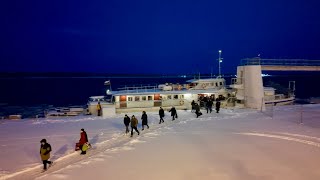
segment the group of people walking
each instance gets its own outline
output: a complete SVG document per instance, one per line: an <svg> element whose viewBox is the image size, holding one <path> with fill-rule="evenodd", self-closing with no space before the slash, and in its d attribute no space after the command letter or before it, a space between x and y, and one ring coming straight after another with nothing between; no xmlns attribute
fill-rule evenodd
<svg viewBox="0 0 320 180"><path fill-rule="evenodd" d="M137 127L138 127L138 119L133 115L131 116L131 120L130 118L126 113L124 119L124 124L126 128L125 133L127 134L130 132L129 127L130 125L131 127L131 136L132 138L133 134L135 130L140 136L140 133ZM141 130L143 131L145 126L149 129L148 121L148 117L145 111L143 111L142 114L141 118L142 122L142 128ZM164 119L163 119L165 115L164 111L162 107L160 107L159 111L159 115L160 119L159 124L164 123ZM174 119L178 117L177 115L177 112L174 106L168 111L171 112L172 120L176 120Z"/></svg>
<svg viewBox="0 0 320 180"><path fill-rule="evenodd" d="M46 139L43 139L39 142L41 143L40 150L40 155L44 166L43 167L43 171L47 170L47 165L48 163L50 167L53 163L53 161L49 161L50 156L50 152L52 151L51 145L48 143ZM131 129L131 136L132 138L134 132L132 131L136 131L139 136L141 134L140 133L138 129L138 119L133 115L132 114L131 118L126 114L124 118L124 124L126 128L125 133L127 134L130 132L129 127L130 125ZM78 143L76 143L76 150L81 150L81 155L85 155L87 150L90 146L90 145L88 141L88 137L86 131L83 129L81 129L80 134L80 139ZM192 110L191 111L196 113L197 118L202 115L202 114L200 110L200 105L193 100L191 104L192 108ZM149 129L148 121L148 117L145 111L143 111L142 114L141 118L142 122L142 128L141 130L143 131L145 126ZM207 111L207 113L212 112L213 100L209 99L203 103ZM174 121L177 117L178 119L177 111L174 106L168 111L171 113L172 121ZM160 119L159 124L164 123L164 118L165 114L164 110L161 106L159 110L159 115ZM215 105L216 109L216 113L219 113L221 103L220 102L218 98ZM98 116L101 116L101 106L99 102L97 106L98 112Z"/></svg>
<svg viewBox="0 0 320 180"><path fill-rule="evenodd" d="M140 133L138 129L137 130L138 121L137 119L133 114L130 120L130 117L128 117L127 113L124 118L124 123L126 127L126 134L130 132L129 130L129 126L131 123L131 138L133 135L133 130L135 130L138 134L139 135ZM143 125L148 124L147 122L147 116L146 114L144 110L144 113L146 116L145 115L146 120L144 122L145 124ZM150 127L148 126L147 126L148 128Z"/></svg>
<svg viewBox="0 0 320 180"><path fill-rule="evenodd" d="M191 112L194 112L196 114L197 118L202 115L201 111L200 110L200 105L193 100L191 103L192 108ZM205 99L205 101L203 101L203 104L206 109L207 113L212 113L213 100L211 99ZM216 99L215 108L216 106L216 113L219 113L220 109L221 103L219 99Z"/></svg>
<svg viewBox="0 0 320 180"><path fill-rule="evenodd" d="M138 129L137 130L138 122L137 118L133 115L132 116L130 120L130 116L129 118L127 114L126 114L124 118L124 123L126 127L126 134L129 133L129 126L131 123L131 138L133 135L133 130L135 130L138 134L139 135L140 133ZM144 130L144 126L145 126L149 129L148 121L148 117L145 111L143 111L142 114L141 118L142 120L142 131Z"/></svg>

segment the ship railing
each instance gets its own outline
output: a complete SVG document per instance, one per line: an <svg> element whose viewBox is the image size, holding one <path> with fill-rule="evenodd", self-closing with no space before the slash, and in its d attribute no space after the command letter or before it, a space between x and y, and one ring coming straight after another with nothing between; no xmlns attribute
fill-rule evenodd
<svg viewBox="0 0 320 180"><path fill-rule="evenodd" d="M193 90L206 89L206 87L203 87L203 88L196 85L184 84L172 84L168 85L172 87L172 89L168 90L162 90L164 89L157 87L159 86L127 86L120 88L118 88L118 92L123 93L133 93L150 92L168 91L178 91L189 90ZM222 89L222 87L215 87L218 89Z"/></svg>
<svg viewBox="0 0 320 180"><path fill-rule="evenodd" d="M283 94L274 94L276 95L266 96L264 98L265 101L279 100L287 98L290 98L292 96L288 96Z"/></svg>
<svg viewBox="0 0 320 180"><path fill-rule="evenodd" d="M120 88L118 88L118 92L132 93L145 92L155 92L159 91L159 90L158 86L154 86L148 85L144 86L140 85L142 86L127 86Z"/></svg>
<svg viewBox="0 0 320 180"><path fill-rule="evenodd" d="M272 95L268 96L264 96L264 101L268 101L275 100L275 95Z"/></svg>

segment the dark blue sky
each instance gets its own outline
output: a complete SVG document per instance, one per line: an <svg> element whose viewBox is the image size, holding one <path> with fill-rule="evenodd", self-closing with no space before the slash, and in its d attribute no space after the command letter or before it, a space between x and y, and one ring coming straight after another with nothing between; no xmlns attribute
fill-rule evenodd
<svg viewBox="0 0 320 180"><path fill-rule="evenodd" d="M89 1L85 0L69 1L9 0L0 2L1 27L0 38L0 71L57 72L93 72L116 73L158 73L162 74L175 73L210 73L212 66L214 73L218 71L217 66L218 50L222 49L224 61L221 68L224 73L235 72L235 68L240 62L240 58L253 57L260 53L263 58L297 58L320 59L320 2L316 0L201 0L194 1L184 0L179 1L171 0L112 0Z"/></svg>

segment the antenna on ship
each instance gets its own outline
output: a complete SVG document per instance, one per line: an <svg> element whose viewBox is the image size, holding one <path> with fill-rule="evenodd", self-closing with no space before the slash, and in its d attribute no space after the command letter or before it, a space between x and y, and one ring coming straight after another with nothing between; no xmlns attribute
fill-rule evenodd
<svg viewBox="0 0 320 180"><path fill-rule="evenodd" d="M221 78L221 67L220 63L222 62L223 58L221 58L221 56L222 50L217 51L219 52L218 64L219 66L219 73L218 78Z"/></svg>

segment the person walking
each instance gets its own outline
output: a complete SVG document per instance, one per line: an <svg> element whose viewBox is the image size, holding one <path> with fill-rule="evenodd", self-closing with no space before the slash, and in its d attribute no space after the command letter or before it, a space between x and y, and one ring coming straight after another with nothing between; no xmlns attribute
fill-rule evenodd
<svg viewBox="0 0 320 180"><path fill-rule="evenodd" d="M197 118L203 114L201 113L199 104L196 103L195 106L195 113L197 116Z"/></svg>
<svg viewBox="0 0 320 180"><path fill-rule="evenodd" d="M83 146L87 143L88 143L88 139L86 131L82 128L80 132L80 134L79 147L81 151L81 155L87 154L85 153L87 152L83 150Z"/></svg>
<svg viewBox="0 0 320 180"><path fill-rule="evenodd" d="M41 143L40 150L40 156L44 166L43 167L43 171L46 171L47 169L47 165L48 163L50 167L53 163L52 161L49 161L50 155L51 150L52 152L51 145L48 143L47 143L46 139L43 139L39 142Z"/></svg>
<svg viewBox="0 0 320 180"><path fill-rule="evenodd" d="M131 138L133 135L133 130L135 130L138 134L139 135L140 134L137 128L138 122L139 121L135 118L134 114L131 119Z"/></svg>
<svg viewBox="0 0 320 180"><path fill-rule="evenodd" d="M203 102L203 107L206 108L207 107L208 97L209 96L205 96L205 98L204 96L202 100Z"/></svg>
<svg viewBox="0 0 320 180"><path fill-rule="evenodd" d="M145 124L149 130L148 122L148 118L147 115L145 111L142 112L142 118L141 116L142 122L142 132L144 129Z"/></svg>
<svg viewBox="0 0 320 180"><path fill-rule="evenodd" d="M98 102L97 107L97 115L100 116L101 116L101 108L102 110L100 102Z"/></svg>
<svg viewBox="0 0 320 180"><path fill-rule="evenodd" d="M207 114L210 110L210 114L212 112L212 108L213 102L210 98L207 103Z"/></svg>
<svg viewBox="0 0 320 180"><path fill-rule="evenodd" d="M176 115L177 117L177 112L174 106L169 110L170 113L171 111L172 121L175 120Z"/></svg>
<svg viewBox="0 0 320 180"><path fill-rule="evenodd" d="M127 115L126 113L124 119L124 124L126 127L126 134L129 133L129 129L130 119Z"/></svg>
<svg viewBox="0 0 320 180"><path fill-rule="evenodd" d="M163 117L165 116L164 111L162 108L163 107L160 107L159 112L160 120L159 124L164 123Z"/></svg>
<svg viewBox="0 0 320 180"><path fill-rule="evenodd" d="M216 104L216 113L219 113L220 107L221 104L219 99L217 99Z"/></svg>
<svg viewBox="0 0 320 180"><path fill-rule="evenodd" d="M191 109L192 114L194 111L195 113L195 104L196 104L194 100L191 102L192 111Z"/></svg>

